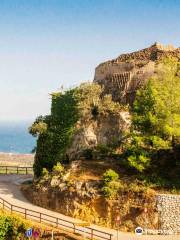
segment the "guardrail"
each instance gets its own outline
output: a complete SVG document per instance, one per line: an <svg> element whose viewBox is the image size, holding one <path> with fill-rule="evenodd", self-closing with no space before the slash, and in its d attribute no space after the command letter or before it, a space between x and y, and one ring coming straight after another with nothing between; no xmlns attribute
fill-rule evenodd
<svg viewBox="0 0 180 240"><path fill-rule="evenodd" d="M33 174L33 167L27 167L23 166L25 167L19 166L1 166L0 164L0 174L19 174L17 175L23 174L27 175L29 174Z"/></svg>
<svg viewBox="0 0 180 240"><path fill-rule="evenodd" d="M40 223L44 223L48 225L50 225L56 228L59 228L68 232L74 233L74 234L78 233L91 239L97 239L112 240L113 234L102 231L89 227L79 227L81 224L76 223L71 221L65 220L61 218L39 212L29 209L22 207L17 206L12 204L0 197L0 204L4 210L8 210L12 213L16 213L20 214L26 219L30 219L36 221Z"/></svg>

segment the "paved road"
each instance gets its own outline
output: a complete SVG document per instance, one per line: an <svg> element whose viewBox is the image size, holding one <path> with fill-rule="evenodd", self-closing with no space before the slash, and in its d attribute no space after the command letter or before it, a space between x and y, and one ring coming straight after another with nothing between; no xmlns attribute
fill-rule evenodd
<svg viewBox="0 0 180 240"><path fill-rule="evenodd" d="M20 190L20 184L24 181L31 178L31 176L26 176L20 175L22 176L14 175L0 175L0 197L1 197L12 204L40 212L43 214L44 213L63 219L63 220L67 220L75 222L81 222L76 219L48 210L34 205L29 202L28 201L23 195ZM148 236L144 236L146 235L140 236L138 236L134 235L136 234L119 232L119 240L180 240L180 236L171 236L173 235L165 236L160 235ZM104 231L108 233L112 233L114 236L114 240L117 240L117 232L114 230L97 226L96 225L92 225L92 227L98 230Z"/></svg>

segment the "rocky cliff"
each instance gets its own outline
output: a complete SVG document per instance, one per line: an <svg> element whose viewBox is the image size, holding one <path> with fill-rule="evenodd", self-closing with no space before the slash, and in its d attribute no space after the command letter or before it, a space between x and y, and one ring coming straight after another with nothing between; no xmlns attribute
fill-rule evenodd
<svg viewBox="0 0 180 240"><path fill-rule="evenodd" d="M137 89L141 87L142 85L146 84L147 80L155 73L155 69L156 63L165 57L169 57L169 56L178 58L180 61L180 48L174 48L172 45L164 46L160 44L156 43L149 47L142 50L131 53L121 55L115 59L102 63L96 68L95 73L94 82L98 83L104 87L104 94L112 94L113 100L118 101L122 103L129 104L131 105L133 103Z"/></svg>
<svg viewBox="0 0 180 240"><path fill-rule="evenodd" d="M158 227L158 219L155 202L154 191L150 189L145 190L142 184L136 183L135 185L131 178L127 185L123 181L123 188L116 199L111 199L105 198L102 190L103 182L101 177L103 172L109 167L116 169L119 167L111 162L95 161L86 161L75 161L69 166L65 175L61 177L60 174L49 174L38 180L31 185L23 185L22 189L28 200L39 206L54 210L63 214L92 223L104 226L115 228L117 227L115 219L118 211L120 213L122 221L120 228L123 231L133 231L138 226L145 227L145 220L148 219L148 228L155 229ZM149 210L147 217L143 210L147 204Z"/></svg>

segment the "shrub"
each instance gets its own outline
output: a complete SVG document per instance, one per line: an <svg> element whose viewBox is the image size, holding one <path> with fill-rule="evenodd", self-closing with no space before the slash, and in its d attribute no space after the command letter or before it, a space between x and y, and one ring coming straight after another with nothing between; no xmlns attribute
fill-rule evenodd
<svg viewBox="0 0 180 240"><path fill-rule="evenodd" d="M46 123L41 121L42 122L36 122L29 128L29 132L34 136L38 136L40 134L44 134L47 130L47 125Z"/></svg>
<svg viewBox="0 0 180 240"><path fill-rule="evenodd" d="M171 146L169 146L169 142L164 140L160 137L156 136L151 136L150 139L152 142L153 147L158 150L161 149L167 149Z"/></svg>
<svg viewBox="0 0 180 240"><path fill-rule="evenodd" d="M115 198L117 195L119 188L120 190L121 184L119 180L119 177L118 172L117 174L114 170L110 169L106 171L103 175L103 179L104 185L102 189L103 193L104 193L105 197L110 198Z"/></svg>
<svg viewBox="0 0 180 240"><path fill-rule="evenodd" d="M118 172L117 174L114 170L110 169L106 171L103 175L103 179L104 183L107 183L113 181L117 181L119 178Z"/></svg>
<svg viewBox="0 0 180 240"><path fill-rule="evenodd" d="M48 180L49 176L49 173L47 169L45 168L43 168L42 171L41 177L40 181L43 182L47 180Z"/></svg>
<svg viewBox="0 0 180 240"><path fill-rule="evenodd" d="M24 223L18 218L10 216L5 215L1 215L0 218L0 240L9 239L19 239L24 236L26 229L26 227Z"/></svg>
<svg viewBox="0 0 180 240"><path fill-rule="evenodd" d="M115 198L117 195L121 185L119 181L109 181L111 182L107 182L102 189L103 193L104 193L105 197L110 198Z"/></svg>
<svg viewBox="0 0 180 240"><path fill-rule="evenodd" d="M47 169L45 168L43 168L42 171L42 175L43 177L48 176L49 173Z"/></svg>
<svg viewBox="0 0 180 240"><path fill-rule="evenodd" d="M54 173L62 176L64 173L64 168L60 162L59 162L53 167L53 171Z"/></svg>
<svg viewBox="0 0 180 240"><path fill-rule="evenodd" d="M150 158L146 156L146 155L142 153L143 154L134 154L136 153L133 154L128 157L128 161L130 166L131 167L135 168L137 171L142 172L149 166L150 162Z"/></svg>

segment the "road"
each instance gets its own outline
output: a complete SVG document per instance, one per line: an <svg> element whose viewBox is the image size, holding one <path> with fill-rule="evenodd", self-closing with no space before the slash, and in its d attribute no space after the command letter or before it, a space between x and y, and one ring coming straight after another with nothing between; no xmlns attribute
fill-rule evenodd
<svg viewBox="0 0 180 240"><path fill-rule="evenodd" d="M32 178L30 177L32 176L18 175L0 175L0 197L4 199L10 203L14 205L19 206L39 212L43 214L45 213L52 216L57 217L64 220L76 222L76 223L81 221L61 214L53 211L48 210L32 204L24 197L20 190L20 184L24 181ZM132 233L129 233L119 232L118 237L119 240L172 240L180 240L180 236L172 235L146 235L138 236ZM102 231L113 234L113 240L117 240L117 231L95 225L91 225L92 228Z"/></svg>

